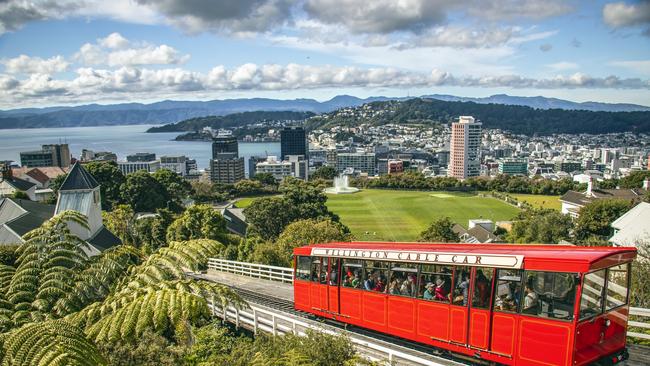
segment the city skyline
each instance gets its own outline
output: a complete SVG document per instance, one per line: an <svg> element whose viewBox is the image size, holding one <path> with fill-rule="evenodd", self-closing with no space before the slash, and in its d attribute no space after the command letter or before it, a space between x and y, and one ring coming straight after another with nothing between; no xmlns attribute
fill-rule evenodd
<svg viewBox="0 0 650 366"><path fill-rule="evenodd" d="M199 100L252 97L328 99L341 93L364 97L375 95L401 96L437 93L476 97L502 93L525 96L541 95L575 101L650 104L650 1L505 1L378 1L369 6L353 1L307 0L263 0L220 3L219 7L204 2L159 1L116 1L110 7L95 1L32 2L8 1L0 5L0 92L2 109L91 103L150 102L166 99Z"/></svg>

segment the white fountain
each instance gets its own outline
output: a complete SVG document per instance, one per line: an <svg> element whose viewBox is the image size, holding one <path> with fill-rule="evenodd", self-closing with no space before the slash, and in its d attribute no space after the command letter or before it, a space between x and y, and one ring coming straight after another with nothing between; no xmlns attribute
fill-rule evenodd
<svg viewBox="0 0 650 366"><path fill-rule="evenodd" d="M349 187L349 176L342 174L334 178L333 187L326 188L325 191L326 193L335 194L349 194L354 193L359 191L359 189L354 187Z"/></svg>

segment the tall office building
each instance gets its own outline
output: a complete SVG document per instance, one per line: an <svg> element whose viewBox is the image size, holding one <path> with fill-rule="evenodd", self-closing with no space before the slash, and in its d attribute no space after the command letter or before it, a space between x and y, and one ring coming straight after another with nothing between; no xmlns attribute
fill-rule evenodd
<svg viewBox="0 0 650 366"><path fill-rule="evenodd" d="M69 167L71 164L71 156L68 144L51 144L47 145L42 145L42 149L39 151L20 152L21 165L25 167L44 167L55 166L63 168Z"/></svg>
<svg viewBox="0 0 650 366"><path fill-rule="evenodd" d="M286 127L280 132L281 138L281 160L285 160L287 155L301 155L307 158L307 150L308 146L305 131L303 127Z"/></svg>
<svg viewBox="0 0 650 366"><path fill-rule="evenodd" d="M458 122L452 123L452 132L450 146L450 161L448 167L448 175L460 179L464 179L475 176L479 176L480 172L480 158L481 136L481 130L482 124L470 116L460 116Z"/></svg>
<svg viewBox="0 0 650 366"><path fill-rule="evenodd" d="M213 183L232 184L245 178L244 162L244 158L238 156L238 143L236 137L229 135L219 135L213 138L212 151L212 158L210 161L210 178Z"/></svg>

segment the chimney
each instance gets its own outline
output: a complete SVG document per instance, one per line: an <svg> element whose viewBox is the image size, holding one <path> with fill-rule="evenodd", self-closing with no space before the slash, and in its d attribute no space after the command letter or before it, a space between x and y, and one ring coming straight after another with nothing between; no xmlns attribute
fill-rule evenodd
<svg viewBox="0 0 650 366"><path fill-rule="evenodd" d="M644 181L643 182L643 186L642 184L643 189L648 190L650 190L650 177L646 177Z"/></svg>
<svg viewBox="0 0 650 366"><path fill-rule="evenodd" d="M586 194L587 196L591 196L592 195L593 185L593 177L590 176L587 185L587 189Z"/></svg>

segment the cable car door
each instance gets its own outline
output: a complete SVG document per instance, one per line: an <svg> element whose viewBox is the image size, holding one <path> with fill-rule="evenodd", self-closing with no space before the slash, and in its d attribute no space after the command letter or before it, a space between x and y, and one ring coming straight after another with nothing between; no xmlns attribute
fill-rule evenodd
<svg viewBox="0 0 650 366"><path fill-rule="evenodd" d="M340 311L339 306L339 284L341 276L340 269L340 259L336 258L330 258L329 269L328 290L328 310L332 313L339 314Z"/></svg>
<svg viewBox="0 0 650 366"><path fill-rule="evenodd" d="M491 311L492 292L494 287L494 268L476 267L472 269L472 288L471 301L468 319L468 343L470 347L487 350L490 343Z"/></svg>

